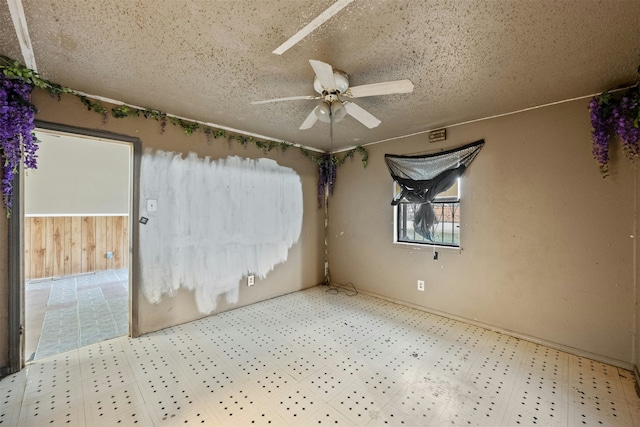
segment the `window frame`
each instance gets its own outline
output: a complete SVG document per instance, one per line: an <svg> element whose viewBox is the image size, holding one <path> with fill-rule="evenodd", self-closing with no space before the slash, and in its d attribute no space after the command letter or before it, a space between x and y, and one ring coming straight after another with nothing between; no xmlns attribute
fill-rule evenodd
<svg viewBox="0 0 640 427"><path fill-rule="evenodd" d="M419 241L408 241L400 240L399 236L400 228L400 218L401 210L400 205L411 205L412 203L400 201L396 206L393 206L393 245L398 247L409 248L418 250L443 249L452 250L460 252L462 251L461 219L459 220L458 225L459 232L457 245L453 244L439 242ZM457 198L449 196L440 197L436 197L433 203L457 203L458 218L461 213L462 198L461 194L462 178L460 177L457 184L458 190ZM393 195L398 194L399 188L395 182L393 182Z"/></svg>

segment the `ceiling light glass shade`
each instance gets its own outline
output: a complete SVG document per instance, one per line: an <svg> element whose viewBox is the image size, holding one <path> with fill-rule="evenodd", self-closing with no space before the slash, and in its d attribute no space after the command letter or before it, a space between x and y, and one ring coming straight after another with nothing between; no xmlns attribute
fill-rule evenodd
<svg viewBox="0 0 640 427"><path fill-rule="evenodd" d="M326 102L322 102L319 107L315 110L316 115L321 122L325 123L329 123L330 121L330 108L331 110L330 104Z"/></svg>
<svg viewBox="0 0 640 427"><path fill-rule="evenodd" d="M332 106L332 112L334 120L334 122L338 122L342 120L346 115L347 113L346 109L340 101L334 101L331 106Z"/></svg>
<svg viewBox="0 0 640 427"><path fill-rule="evenodd" d="M319 120L324 123L330 123L331 113L333 113L334 122L338 122L346 116L347 112L346 110L340 101L335 101L331 103L325 101L314 111Z"/></svg>

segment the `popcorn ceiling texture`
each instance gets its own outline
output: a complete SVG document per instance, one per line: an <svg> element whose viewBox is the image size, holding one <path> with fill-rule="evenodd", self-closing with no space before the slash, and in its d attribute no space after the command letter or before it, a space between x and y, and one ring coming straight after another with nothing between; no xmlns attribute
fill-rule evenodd
<svg viewBox="0 0 640 427"><path fill-rule="evenodd" d="M318 101L295 101L253 106L250 101L297 95L313 95L313 73L307 59L322 60L350 74L351 86L407 78L415 84L414 93L362 98L356 101L383 122L371 131L349 117L335 126L334 148L368 143L599 92L616 85L635 80L640 54L640 1L541 0L537 1L356 0L281 56L270 53L335 1L261 0L217 1L168 0L103 2L79 0L22 0L39 70L44 77L82 91L199 120L322 149L329 148L328 125L319 123L305 132L297 129ZM0 4L0 53L16 56L19 50L6 4Z"/></svg>
<svg viewBox="0 0 640 427"><path fill-rule="evenodd" d="M228 303L238 302L239 283L243 276L254 274L263 279L276 265L286 261L289 248L299 240L302 224L303 204L301 180L292 169L279 166L275 161L265 158L256 160L231 157L214 161L189 153L185 158L179 153L147 150L141 159L141 215L148 218L148 222L140 227L140 258L141 290L149 302L158 304L164 294L171 294L181 287L194 291L198 310L205 315L216 309L218 295L225 295ZM157 212L147 212L147 199L157 200Z"/></svg>

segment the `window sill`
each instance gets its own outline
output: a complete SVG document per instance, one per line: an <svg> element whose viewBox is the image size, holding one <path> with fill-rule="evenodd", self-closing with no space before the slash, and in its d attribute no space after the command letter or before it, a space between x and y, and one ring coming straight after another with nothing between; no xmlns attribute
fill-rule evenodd
<svg viewBox="0 0 640 427"><path fill-rule="evenodd" d="M397 248L421 251L438 252L443 251L460 254L462 251L462 247L456 247L440 245L419 244L402 242L392 242L392 245Z"/></svg>

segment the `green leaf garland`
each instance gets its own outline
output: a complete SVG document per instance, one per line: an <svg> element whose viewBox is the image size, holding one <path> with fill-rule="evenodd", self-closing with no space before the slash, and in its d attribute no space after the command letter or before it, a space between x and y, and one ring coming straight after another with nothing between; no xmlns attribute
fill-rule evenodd
<svg viewBox="0 0 640 427"><path fill-rule="evenodd" d="M161 127L161 134L165 132L167 123L181 127L186 135L189 136L199 131L204 133L209 144L214 139L226 137L230 147L234 141L246 148L250 143L267 153L275 149L284 152L295 144L287 142L263 141L240 135L228 135L224 129L218 129L192 121L185 120L171 116L164 112L148 108L140 109L126 105L120 105L110 109L111 116L117 119L121 119L129 117L141 117L158 121ZM100 101L94 100L72 89L41 78L38 73L7 57L0 55L0 69L6 77L18 79L33 87L37 87L54 95L60 100L62 94L69 94L78 98L88 110L100 114L104 123L108 121L109 111ZM300 146L300 151L303 156L323 167L328 160L334 169L338 166L344 164L347 159L352 159L356 153L360 154L363 167L367 167L368 153L364 147L358 146L347 151L340 155L336 155L331 153L311 154L310 150Z"/></svg>

